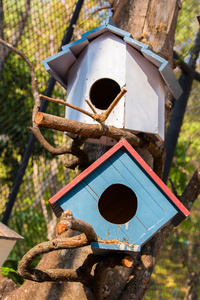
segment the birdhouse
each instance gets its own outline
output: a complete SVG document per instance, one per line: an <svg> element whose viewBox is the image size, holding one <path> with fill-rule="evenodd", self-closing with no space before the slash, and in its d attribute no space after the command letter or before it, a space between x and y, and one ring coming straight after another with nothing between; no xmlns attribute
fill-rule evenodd
<svg viewBox="0 0 200 300"><path fill-rule="evenodd" d="M7 227L7 226L0 222L0 268L6 260L9 254L13 248L16 242L16 241L21 240L24 238L12 230Z"/></svg>
<svg viewBox="0 0 200 300"><path fill-rule="evenodd" d="M144 132L153 136L160 140L164 140L165 98L165 86L167 85L175 98L179 97L182 91L167 61L152 52L148 46L132 38L131 34L118 28L110 21L103 25L83 34L81 39L62 47L62 51L43 61L45 68L63 87L67 89L67 102L75 105L85 110L92 110L85 101L86 98L95 108L97 113L101 113L106 110L120 91L122 87L126 88L127 92L114 109L104 124L126 129L133 132ZM92 118L70 108L66 108L66 118L90 124L97 123ZM101 143L106 143L105 138Z"/></svg>
<svg viewBox="0 0 200 300"><path fill-rule="evenodd" d="M137 153L124 138L101 157L49 200L50 203L57 217L60 217L62 211L68 209L73 212L74 217L82 220L92 225L97 235L103 240L109 241L106 243L92 243L92 247L94 252L110 250L119 251L121 250L132 253L140 251L141 246L145 244L152 236L166 224L171 221L176 226L185 218L189 215L189 212Z"/></svg>

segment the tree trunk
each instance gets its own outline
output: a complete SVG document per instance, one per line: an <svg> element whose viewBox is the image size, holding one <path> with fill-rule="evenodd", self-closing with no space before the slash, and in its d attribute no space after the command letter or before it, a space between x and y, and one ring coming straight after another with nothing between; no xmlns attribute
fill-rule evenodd
<svg viewBox="0 0 200 300"><path fill-rule="evenodd" d="M113 5L114 9L113 20L117 26L131 33L134 38L147 44L158 54L170 61L172 67L173 65L173 52L174 36L178 13L180 6L180 0L114 0ZM102 288L102 295L101 299L113 300L118 299L141 299L148 287L151 275L164 242L173 228L173 224L169 224L155 236L144 246L139 259L137 267L131 270L123 267L118 267L106 271L104 276ZM36 299L34 300L55 299L94 299L92 292L89 288L85 288L79 283L58 282L54 283L45 282L41 283L26 281L23 285L12 293L6 294L3 299L11 300L23 300ZM39 264L39 267L44 268L48 266L48 268L75 268L81 265L86 257L91 252L91 248L88 246L81 249L52 252L44 255ZM94 145L86 144L85 149L89 155L89 163L93 162L105 152L108 148ZM141 156L145 152L145 161L152 166L152 156L145 151L138 150ZM169 93L166 91L166 99L169 100Z"/></svg>

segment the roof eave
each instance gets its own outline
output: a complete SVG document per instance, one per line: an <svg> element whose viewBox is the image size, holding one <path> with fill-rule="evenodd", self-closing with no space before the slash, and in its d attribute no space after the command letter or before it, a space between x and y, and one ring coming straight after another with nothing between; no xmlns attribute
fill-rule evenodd
<svg viewBox="0 0 200 300"><path fill-rule="evenodd" d="M106 25L102 25L87 32L82 34L82 38L76 41L62 47L62 51L44 60L43 63L45 68L63 87L67 88L67 83L63 79L71 66L75 61L76 59L84 49L91 41L99 36L105 32L110 32L118 36L124 40L128 44L137 50L149 61L157 67L164 81L168 87L175 99L178 99L182 93L182 90L168 62L164 59L152 51L149 46L141 42L134 40L130 33L120 29L115 26L111 22L107 22ZM64 71L61 72L59 69L59 61L62 57L66 67ZM65 71L65 75L61 73Z"/></svg>

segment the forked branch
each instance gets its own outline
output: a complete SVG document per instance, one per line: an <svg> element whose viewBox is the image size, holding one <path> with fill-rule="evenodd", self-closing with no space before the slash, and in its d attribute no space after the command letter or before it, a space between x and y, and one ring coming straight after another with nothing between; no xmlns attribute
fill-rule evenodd
<svg viewBox="0 0 200 300"><path fill-rule="evenodd" d="M39 95L39 97L51 102L58 103L76 110L92 118L98 122L98 123L103 124L106 120L114 108L127 91L127 90L123 88L120 92L112 102L106 111L101 113L101 114L96 113L95 109L94 108L88 100L86 100L87 103L92 110L93 112L93 114L83 109L71 104L64 101L60 99L56 99L48 97L43 95Z"/></svg>
<svg viewBox="0 0 200 300"><path fill-rule="evenodd" d="M45 128L54 129L56 130L69 132L73 134L76 134L84 136L88 138L94 138L98 139L102 136L107 136L118 141L124 138L134 147L138 147L147 149L151 153L154 158L154 170L157 174L157 175L161 177L162 171L162 162L164 158L165 154L164 149L161 147L148 136L142 133L137 135L133 133L123 129L117 128L113 126L100 126L97 124L87 124L80 122L63 118L48 114L40 112L38 112L35 117L35 123L38 127Z"/></svg>
<svg viewBox="0 0 200 300"><path fill-rule="evenodd" d="M65 249L72 249L89 245L93 241L97 241L98 238L94 230L90 224L74 218L71 211L67 210L62 213L60 222L57 224L56 231L59 236L69 229L77 230L83 234L73 237L57 237L51 241L40 243L27 252L19 263L18 272L19 275L26 279L39 282L50 281L67 281L80 282L84 285L93 288L94 293L98 299L102 299L100 296L100 284L102 281L104 271L109 268L113 268L118 265L122 265L128 268L132 268L134 264L134 260L131 256L124 254L115 255L105 257L100 256L96 256L92 254L88 255L87 259L83 262L82 266L75 270L71 269L45 269L43 270L31 268L31 263L40 255L54 251ZM92 268L96 263L95 276L90 275Z"/></svg>

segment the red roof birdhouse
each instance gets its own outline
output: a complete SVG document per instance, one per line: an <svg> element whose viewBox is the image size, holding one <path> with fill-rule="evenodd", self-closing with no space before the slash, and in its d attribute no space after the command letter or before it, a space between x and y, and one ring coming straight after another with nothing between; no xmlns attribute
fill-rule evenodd
<svg viewBox="0 0 200 300"><path fill-rule="evenodd" d="M112 148L61 190L54 196L49 201L57 217L61 216L62 211L68 209L73 212L74 217L82 220L92 225L98 236L104 240L115 240L115 242L107 243L92 243L94 254L99 250L113 250L118 251L122 250L132 253L140 251L140 247L146 243L153 235L170 221L176 226L185 218L189 215L189 212L131 146L124 138Z"/></svg>

